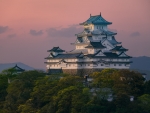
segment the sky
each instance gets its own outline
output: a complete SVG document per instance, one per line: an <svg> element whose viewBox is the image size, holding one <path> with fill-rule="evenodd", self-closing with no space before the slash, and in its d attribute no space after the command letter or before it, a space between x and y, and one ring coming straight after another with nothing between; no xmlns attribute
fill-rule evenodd
<svg viewBox="0 0 150 113"><path fill-rule="evenodd" d="M46 51L55 46L56 47L58 46L63 49L67 51L74 49L73 45L69 44L75 42L76 38L75 34L83 31L83 27L78 24L85 21L92 15L99 15L101 11L102 17L113 23L107 27L111 30L117 32L117 34L115 37L117 41L122 42L122 46L130 50L127 53L127 54L134 57L143 56L150 56L150 0L0 0L0 59L0 63L6 63L21 62L26 64L32 67L40 69L45 69L46 65L43 63L47 60L43 59L50 54Z"/></svg>

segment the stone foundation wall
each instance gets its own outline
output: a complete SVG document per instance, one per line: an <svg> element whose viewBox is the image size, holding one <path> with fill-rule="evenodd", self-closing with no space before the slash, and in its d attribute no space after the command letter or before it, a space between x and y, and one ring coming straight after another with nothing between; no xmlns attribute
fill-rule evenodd
<svg viewBox="0 0 150 113"><path fill-rule="evenodd" d="M99 72L103 69L48 69L47 72L49 75L53 74L66 73L64 74L76 75L80 76L89 75L93 73L94 72Z"/></svg>
<svg viewBox="0 0 150 113"><path fill-rule="evenodd" d="M103 69L63 69L62 72L68 74L72 75L76 75L80 76L89 75L93 73L94 72L99 72Z"/></svg>

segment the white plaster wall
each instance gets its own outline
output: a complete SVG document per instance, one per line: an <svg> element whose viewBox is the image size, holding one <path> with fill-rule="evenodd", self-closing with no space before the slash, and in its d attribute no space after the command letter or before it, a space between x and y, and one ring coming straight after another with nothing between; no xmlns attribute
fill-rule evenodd
<svg viewBox="0 0 150 113"><path fill-rule="evenodd" d="M94 54L95 52L96 51L92 48L88 48L88 54Z"/></svg>
<svg viewBox="0 0 150 113"><path fill-rule="evenodd" d="M93 24L90 24L82 26L85 28L83 29L89 29L91 31L95 30L94 29L94 25Z"/></svg>
<svg viewBox="0 0 150 113"><path fill-rule="evenodd" d="M76 45L76 47L74 48L79 49L85 49L85 47L89 44L85 45Z"/></svg>
<svg viewBox="0 0 150 113"><path fill-rule="evenodd" d="M93 29L94 28L93 30L102 29L107 30L107 26L105 25L94 25Z"/></svg>
<svg viewBox="0 0 150 113"><path fill-rule="evenodd" d="M97 58L93 59L89 58L84 58L86 59L65 59L66 62L74 62L72 64L70 63L66 64L68 63L66 63L65 67L63 64L63 67L60 63L59 65L59 61L62 59L57 59L47 60L47 62L56 62L56 64L47 64L46 67L47 69L51 68L49 69L62 69L60 68L65 69L90 69L94 68L99 69L109 68L122 69L129 69L130 65L131 64L124 64L122 63L120 67L119 62L127 62L130 60L128 59L118 59L102 58ZM114 63L107 65L103 63L98 62L100 60L111 61L115 61L115 62L117 61L118 63L115 63L115 66ZM84 63L80 65L75 62L89 62L87 61L92 61L97 62L97 64L99 65L89 64L88 63L86 64ZM102 64L104 65L101 65Z"/></svg>
<svg viewBox="0 0 150 113"><path fill-rule="evenodd" d="M125 64L122 64L120 67L119 64L115 64L117 65L115 67L114 64L111 64L107 65L102 63L98 63L98 65L90 64L80 64L82 65L74 64L67 64L66 67L61 67L60 65L56 65L56 63L54 67L54 65L49 66L49 65L46 66L48 70L49 68L52 69L62 69L60 68L65 69L94 69L92 68L99 69L109 68L120 69L129 69L129 66L131 65L126 66ZM102 64L104 65L101 65Z"/></svg>

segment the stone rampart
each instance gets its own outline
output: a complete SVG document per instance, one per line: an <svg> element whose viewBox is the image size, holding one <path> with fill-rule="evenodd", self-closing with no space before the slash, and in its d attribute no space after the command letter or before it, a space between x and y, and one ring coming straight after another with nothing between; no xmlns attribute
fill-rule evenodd
<svg viewBox="0 0 150 113"><path fill-rule="evenodd" d="M48 69L47 72L49 74L56 74L63 73L72 75L76 75L80 76L89 75L93 73L94 72L99 72L103 69Z"/></svg>

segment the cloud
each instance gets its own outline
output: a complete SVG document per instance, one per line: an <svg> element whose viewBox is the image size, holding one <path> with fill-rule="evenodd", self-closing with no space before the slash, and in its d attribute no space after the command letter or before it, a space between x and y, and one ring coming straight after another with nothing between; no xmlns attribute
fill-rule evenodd
<svg viewBox="0 0 150 113"><path fill-rule="evenodd" d="M68 37L66 38L71 37L76 36L74 35L83 31L83 28L82 28L77 25L71 25L66 28L59 28L61 29L54 28L50 28L46 30L47 33L49 37Z"/></svg>
<svg viewBox="0 0 150 113"><path fill-rule="evenodd" d="M16 34L11 34L6 37L8 38L12 38L16 36Z"/></svg>
<svg viewBox="0 0 150 113"><path fill-rule="evenodd" d="M3 27L5 26L0 26L0 34L4 33L10 28L7 26Z"/></svg>
<svg viewBox="0 0 150 113"><path fill-rule="evenodd" d="M131 33L130 35L131 37L135 37L140 36L140 33L136 31L136 32Z"/></svg>
<svg viewBox="0 0 150 113"><path fill-rule="evenodd" d="M34 36L39 36L43 34L43 31L42 30L38 31L34 30L30 30L30 34Z"/></svg>

